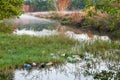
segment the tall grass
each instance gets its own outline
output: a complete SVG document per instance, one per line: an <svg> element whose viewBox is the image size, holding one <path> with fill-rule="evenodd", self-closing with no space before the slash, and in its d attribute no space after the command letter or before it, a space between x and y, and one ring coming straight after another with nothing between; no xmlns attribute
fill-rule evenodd
<svg viewBox="0 0 120 80"><path fill-rule="evenodd" d="M119 42L111 41L107 42L103 41L97 41L90 43L92 42L79 42L75 40L70 38L63 35L50 36L44 37L38 37L25 35L21 36L9 34L6 34L0 33L0 70L12 68L14 68L18 66L23 66L24 63L30 63L34 62L39 63L46 62L50 62L52 61L54 63L64 62L66 61L66 57L68 56L75 55L79 55L82 57L84 57L86 52L87 52L94 55L95 56L100 56L103 58L101 59L115 60L119 61L120 59L120 44ZM64 57L63 57L60 55L64 54L68 55Z"/></svg>
<svg viewBox="0 0 120 80"><path fill-rule="evenodd" d="M106 59L112 61L114 60L119 61L120 59L120 42L112 41L107 41L109 42L103 41L96 41L93 43L85 43L84 46L85 44L84 48L87 52L91 52L90 53L95 55L96 56L102 57L102 59Z"/></svg>

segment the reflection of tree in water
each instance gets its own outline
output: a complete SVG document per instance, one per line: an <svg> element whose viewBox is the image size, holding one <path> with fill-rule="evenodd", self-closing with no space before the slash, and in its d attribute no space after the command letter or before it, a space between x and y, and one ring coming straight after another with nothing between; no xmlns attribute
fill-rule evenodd
<svg viewBox="0 0 120 80"><path fill-rule="evenodd" d="M18 29L16 28L20 29L24 29L31 30L40 31L44 29L51 29L49 30L54 29L55 29L55 28L58 24L58 22L47 19L39 18L32 16L24 14L22 15L18 18L15 19L11 19L4 22L7 22L11 24L13 24L14 29Z"/></svg>

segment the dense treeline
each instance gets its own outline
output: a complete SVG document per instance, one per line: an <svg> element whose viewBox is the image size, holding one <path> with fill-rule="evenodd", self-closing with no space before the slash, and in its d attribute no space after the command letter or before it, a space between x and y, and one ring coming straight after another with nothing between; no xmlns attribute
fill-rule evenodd
<svg viewBox="0 0 120 80"><path fill-rule="evenodd" d="M33 6L35 8L39 11L44 11L55 10L54 1L55 0L26 0L24 3L24 4ZM81 9L85 7L85 0L71 0L71 4L69 5L68 9L71 10L74 8L75 9Z"/></svg>
<svg viewBox="0 0 120 80"><path fill-rule="evenodd" d="M24 0L0 0L0 20L2 20L8 18L14 17L20 14L21 14L21 7L23 3Z"/></svg>

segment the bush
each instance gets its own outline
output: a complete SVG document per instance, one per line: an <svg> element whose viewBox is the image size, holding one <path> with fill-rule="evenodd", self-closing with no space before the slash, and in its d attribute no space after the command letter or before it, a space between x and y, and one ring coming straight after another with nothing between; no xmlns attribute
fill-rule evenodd
<svg viewBox="0 0 120 80"><path fill-rule="evenodd" d="M113 30L109 28L111 24L112 21L111 20L107 14L100 12L102 11L98 11L96 12L94 8L95 7L90 7L90 8L86 10L87 16L86 16L84 24L87 25L85 26L99 31L101 30L102 31L108 31Z"/></svg>
<svg viewBox="0 0 120 80"><path fill-rule="evenodd" d="M86 21L87 19L87 22L92 20L92 22L93 20L92 25L100 29L100 30L103 29L101 30L106 30L106 28L110 30L110 31L114 31L118 29L120 29L120 26L118 25L120 22L120 16L119 18L120 14L120 5L119 0L94 0L96 1L90 0L86 0L86 6L87 10L86 11L88 15ZM107 14L107 18L103 17L102 19L101 16L97 13L101 12L103 14ZM94 18L92 17L96 16L98 17L93 19L95 20L90 19L92 18L90 17ZM97 20L100 19L102 20Z"/></svg>
<svg viewBox="0 0 120 80"><path fill-rule="evenodd" d="M4 22L1 22L0 25L0 32L5 33L11 33L15 30L14 29L12 24L8 24Z"/></svg>

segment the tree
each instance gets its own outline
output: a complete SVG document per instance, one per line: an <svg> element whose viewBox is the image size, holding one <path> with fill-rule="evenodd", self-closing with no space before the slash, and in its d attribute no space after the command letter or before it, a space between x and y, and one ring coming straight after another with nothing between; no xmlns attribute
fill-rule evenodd
<svg viewBox="0 0 120 80"><path fill-rule="evenodd" d="M78 9L83 9L85 6L85 0L25 0L24 4L33 6L33 7L39 11L47 11L51 10L54 11L52 10L62 11L63 9L63 11L67 9L70 10L73 8Z"/></svg>
<svg viewBox="0 0 120 80"><path fill-rule="evenodd" d="M74 8L77 9L83 9L85 6L85 0L72 0L70 5L69 8L70 9Z"/></svg>
<svg viewBox="0 0 120 80"><path fill-rule="evenodd" d="M109 15L109 19L110 23L108 26L108 27L110 30L114 30L119 28L120 30L120 25L119 27L120 21L120 0L86 0L86 8L90 8L92 5L93 8L90 9L92 9L95 8L94 9L96 12L96 14L99 10L100 11L103 13L107 13Z"/></svg>
<svg viewBox="0 0 120 80"><path fill-rule="evenodd" d="M53 9L53 4L52 6L51 0L26 0L24 4L29 5L36 9L38 11L48 11Z"/></svg>
<svg viewBox="0 0 120 80"><path fill-rule="evenodd" d="M57 12L58 11L63 11L67 9L71 2L71 0L53 0L54 6Z"/></svg>
<svg viewBox="0 0 120 80"><path fill-rule="evenodd" d="M24 1L25 0L0 0L0 20L2 20L8 18L12 18L17 16L21 14L22 9L22 5Z"/></svg>

